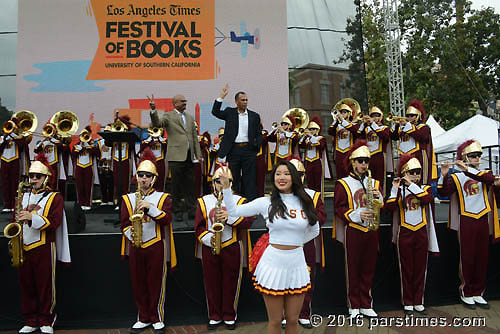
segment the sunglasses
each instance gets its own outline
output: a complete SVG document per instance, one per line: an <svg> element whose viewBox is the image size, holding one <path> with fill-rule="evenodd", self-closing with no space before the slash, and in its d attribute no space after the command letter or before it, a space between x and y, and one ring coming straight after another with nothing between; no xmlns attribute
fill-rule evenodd
<svg viewBox="0 0 500 334"><path fill-rule="evenodd" d="M140 178L144 177L148 178L152 178L153 176L153 174L151 173L144 172L140 172L136 174L138 175L137 176Z"/></svg>
<svg viewBox="0 0 500 334"><path fill-rule="evenodd" d="M421 169L411 169L413 170L409 170L408 173L410 175L420 175L421 173Z"/></svg>
<svg viewBox="0 0 500 334"><path fill-rule="evenodd" d="M44 175L45 174L37 173L29 173L29 178L32 179L41 179Z"/></svg>
<svg viewBox="0 0 500 334"><path fill-rule="evenodd" d="M480 153L470 153L472 154L468 154L467 157L472 158L479 158L483 155Z"/></svg>
<svg viewBox="0 0 500 334"><path fill-rule="evenodd" d="M221 182L219 178L217 178L213 180L216 184L221 184Z"/></svg>
<svg viewBox="0 0 500 334"><path fill-rule="evenodd" d="M281 127L282 126L290 125L288 123L281 123Z"/></svg>
<svg viewBox="0 0 500 334"><path fill-rule="evenodd" d="M339 111L341 112L340 113L344 114L349 113L349 111L344 109Z"/></svg>
<svg viewBox="0 0 500 334"><path fill-rule="evenodd" d="M419 115L415 114L407 114L407 117L416 117Z"/></svg>
<svg viewBox="0 0 500 334"><path fill-rule="evenodd" d="M355 161L361 164L363 163L368 164L370 160L369 158L356 158Z"/></svg>
<svg viewBox="0 0 500 334"><path fill-rule="evenodd" d="M381 115L377 113L373 113L368 115L371 117L377 117L381 116Z"/></svg>

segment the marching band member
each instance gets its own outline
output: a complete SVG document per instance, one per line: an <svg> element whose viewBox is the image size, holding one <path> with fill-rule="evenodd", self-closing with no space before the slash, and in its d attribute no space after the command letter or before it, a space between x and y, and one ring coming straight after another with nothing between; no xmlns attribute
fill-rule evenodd
<svg viewBox="0 0 500 334"><path fill-rule="evenodd" d="M56 316L54 309L56 302L55 280L56 270L56 260L67 264L71 262L69 247L66 217L64 211L64 201L60 193L51 190L56 181L54 173L44 154L39 153L29 168L29 176L31 191L24 193L22 200L22 211L17 213L17 217L13 215L12 220L22 222L23 229L24 259L23 263L19 268L19 279L21 291L21 307L25 325L18 333L32 333L40 329L42 333L52 334Z"/></svg>
<svg viewBox="0 0 500 334"><path fill-rule="evenodd" d="M466 308L474 309L476 305L482 308L489 308L489 303L482 297L486 287L486 276L488 264L489 238L490 233L495 241L500 237L500 231L496 203L493 188L495 177L491 171L479 169L482 148L479 142L472 140L467 140L458 147L456 164L461 172L449 175L449 165L441 164L441 175L438 181L438 194L446 196L450 196L449 227L457 232L460 251L460 267L459 274L461 282L459 289L460 297L463 304Z"/></svg>
<svg viewBox="0 0 500 334"><path fill-rule="evenodd" d="M215 144L211 145L209 155L211 164L210 165L210 173L212 176L216 168L224 163L218 156L218 151L224 135L224 127L220 127L218 131L218 136L214 139L214 143Z"/></svg>
<svg viewBox="0 0 500 334"><path fill-rule="evenodd" d="M72 136L71 135L67 136L59 136L61 143L62 144L60 148L62 160L62 166L64 170L65 178L60 178L58 181L58 189L62 196L66 198L65 194L66 186L66 181L68 177L73 176L73 163L72 161L70 145L72 141Z"/></svg>
<svg viewBox="0 0 500 334"><path fill-rule="evenodd" d="M78 203L84 211L91 209L92 193L92 188L95 180L98 185L100 180L94 178L97 176L97 166L96 159L99 154L99 148L92 138L91 127L89 125L81 132L79 141L73 148L72 154L76 163L75 170L75 180L77 192Z"/></svg>
<svg viewBox="0 0 500 334"><path fill-rule="evenodd" d="M354 114L355 110L349 105L345 103L341 103L336 105L338 112L332 124L328 129L328 134L333 137L332 146L334 149L333 155L336 172L336 180L349 176L349 170L345 168L344 161L348 151L350 150L356 138L359 125L350 121L355 115Z"/></svg>
<svg viewBox="0 0 500 334"><path fill-rule="evenodd" d="M360 138L366 139L371 155L369 168L370 168L373 178L379 181L382 186L382 193L385 194L386 185L385 187L386 172L392 172L393 170L392 150L391 139L391 131L389 127L383 124L383 113L378 107L374 106L369 110L369 117L366 118L364 123L361 124L358 131Z"/></svg>
<svg viewBox="0 0 500 334"><path fill-rule="evenodd" d="M315 238L306 243L303 247L306 261L310 273L311 289L306 292L302 308L299 315L299 324L306 329L310 329L313 327L310 320L312 314L311 311L311 306L314 287L316 268L316 263L319 263L322 269L325 267L325 260L323 242L323 235L320 228L320 234ZM324 204L321 198L321 192L319 192L309 188L303 188L311 198L317 213L319 225L323 226L326 220L326 213ZM303 184L307 170L302 163L299 157L292 156L290 160L291 164L296 168Z"/></svg>
<svg viewBox="0 0 500 334"><path fill-rule="evenodd" d="M428 252L439 253L439 249L434 224L434 215L432 205L434 198L431 187L427 185L420 185L422 167L418 159L411 155L402 154L399 159L399 177L393 181L390 197L386 202L385 208L394 212L393 219L393 241L397 246L400 273L403 309L405 314L411 315L414 311L421 315L427 315L424 305L424 295L427 266Z"/></svg>
<svg viewBox="0 0 500 334"><path fill-rule="evenodd" d="M401 119L400 123L396 123L393 132L393 140L398 140L398 150L399 154L414 154L417 159L422 162L422 184L428 184L437 180L437 169L435 165L435 156L432 143L431 131L429 127L425 124L426 116L422 101L414 98L409 104L406 113L406 117Z"/></svg>
<svg viewBox="0 0 500 334"><path fill-rule="evenodd" d="M210 193L210 189L208 184L210 176L209 174L210 170L210 156L209 148L210 150L211 140L210 135L206 130L202 135L198 135L198 140L201 150L202 160L198 162L199 167L195 167L195 197L197 198L207 193ZM196 169L199 168L199 170Z"/></svg>
<svg viewBox="0 0 500 334"><path fill-rule="evenodd" d="M317 117L313 117L307 126L307 130L301 138L298 145L304 149L305 171L305 178L307 182L307 186L311 189L323 193L324 187L324 182L325 178L330 179L331 177L331 172L327 157L327 146L326 139L320 135L321 129L321 120Z"/></svg>
<svg viewBox="0 0 500 334"><path fill-rule="evenodd" d="M266 226L269 230L269 242L260 259L253 274L254 288L263 295L268 317L268 334L281 333L281 321L284 313L287 321L287 333L298 333L298 320L305 294L311 287L311 282L302 246L319 235L318 217L311 198L304 189L296 169L289 161L280 161L275 166L272 173L272 192L270 197L260 197L249 203L237 205L233 194L230 188L230 179L227 172L221 173L220 178L223 188L224 201L229 215L247 217L259 214L263 216L266 222Z"/></svg>
<svg viewBox="0 0 500 334"><path fill-rule="evenodd" d="M265 184L266 174L272 170L272 162L269 149L268 138L268 133L261 125L262 141L256 159L256 176L257 196L260 197L264 196L265 190Z"/></svg>
<svg viewBox="0 0 500 334"><path fill-rule="evenodd" d="M164 309L167 268L167 262L171 263L171 268L175 267L177 262L171 223L172 219L171 210L171 197L166 193L156 191L153 186L158 176L156 165L156 158L150 149L146 148L143 152L136 173L138 192L129 194L123 196L121 213L122 247L122 255L129 254L130 271L134 298L138 311L137 322L132 326L131 333L138 333L152 324L155 334L164 333Z"/></svg>
<svg viewBox="0 0 500 334"><path fill-rule="evenodd" d="M66 181L66 176L65 169L63 165L63 160L62 156L63 144L61 140L57 138L57 131L55 125L51 123L47 123L43 128L44 137L35 147L33 152L38 153L44 152L46 156L49 164L54 172L55 186L57 190L61 191L60 186L64 185L60 180Z"/></svg>
<svg viewBox="0 0 500 334"><path fill-rule="evenodd" d="M268 142L272 142L276 143L274 154L274 163L276 164L278 161L285 160L289 157L297 152L298 136L297 132L294 131L295 127L295 119L289 115L282 118L280 124L269 134L268 138Z"/></svg>
<svg viewBox="0 0 500 334"><path fill-rule="evenodd" d="M112 162L111 147L106 146L104 138L100 138L97 142L99 150L98 173L99 177L99 181L102 200L101 205L114 205L114 186L112 166ZM107 124L103 131L111 131L111 125Z"/></svg>
<svg viewBox="0 0 500 334"><path fill-rule="evenodd" d="M129 184L131 177L134 173L135 169L135 149L134 145L127 142L113 142L112 144L113 172L113 180L115 188L114 191L116 197L122 196L128 192L129 188ZM129 116L121 116L117 122L124 130L122 131L128 131L131 125ZM120 181L118 179L119 175L118 170L120 170ZM119 181L121 186L118 190L118 185ZM120 159L120 149L121 151L121 162ZM115 211L120 208L115 207Z"/></svg>
<svg viewBox="0 0 500 334"><path fill-rule="evenodd" d="M333 235L338 241L344 244L347 287L347 298L350 316L354 318L360 314L369 317L376 317L377 313L373 309L373 302L371 294L371 288L376 266L378 243L378 232L373 225L377 224L376 220L376 200L380 206L383 202L383 197L380 191L380 181L368 177L370 154L366 140L357 140L346 156L345 167L351 173L338 181L335 188L334 204L335 212ZM369 197L373 198L372 204L369 201Z"/></svg>
<svg viewBox="0 0 500 334"><path fill-rule="evenodd" d="M4 206L2 212L10 212L14 211L15 203L15 196L21 177L27 174L29 160L29 150L28 145L31 140L31 136L24 136L13 129L10 133L5 133L0 138L0 151L1 161L0 170L2 182L2 190ZM17 119L11 119L13 127L17 127Z"/></svg>
<svg viewBox="0 0 500 334"><path fill-rule="evenodd" d="M221 206L223 201L222 188L219 177L225 168L231 180L232 178L230 170L226 167L220 166L212 176L213 193L199 198L196 213L194 229L197 240L196 256L202 259L203 274L207 304L209 322L208 329L213 330L224 321L226 328L233 330L236 326L235 322L237 318L237 309L243 266L247 264L249 235L245 230L252 224L254 217L249 218L228 216L226 209ZM223 229L220 233L220 238L217 245L214 227L216 223L223 223ZM246 199L237 195L232 195L239 205ZM215 250L218 249L219 255Z"/></svg>
<svg viewBox="0 0 500 334"><path fill-rule="evenodd" d="M148 137L141 142L140 148L140 152L143 152L148 146L156 157L156 165L158 168L158 177L155 182L154 187L156 191L163 192L165 184L166 176L166 172L168 169L166 165L167 143L167 139L163 137L163 128L148 128Z"/></svg>

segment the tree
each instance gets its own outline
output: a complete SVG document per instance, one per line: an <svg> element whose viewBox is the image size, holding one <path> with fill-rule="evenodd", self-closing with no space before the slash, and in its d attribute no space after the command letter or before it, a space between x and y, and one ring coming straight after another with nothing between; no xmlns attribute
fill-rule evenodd
<svg viewBox="0 0 500 334"><path fill-rule="evenodd" d="M13 112L9 110L4 106L2 104L0 98L0 126L4 124L4 122L5 122L10 119L13 113Z"/></svg>
<svg viewBox="0 0 500 334"><path fill-rule="evenodd" d="M473 112L470 108L472 101L479 101L481 109L485 110L487 102L491 96L497 97L500 91L500 41L496 38L500 33L500 16L491 9L471 10L469 2L461 1L459 20L448 18L455 18L455 0L402 0L398 9L401 32L403 73L406 103L415 98L422 99L427 112L442 120L442 127L450 128L472 116ZM385 62L385 49L382 6L378 0L369 3L363 2L361 6L363 29L363 44L367 91L369 104L376 105L388 110L389 102L387 80L387 66ZM359 53L354 43L346 43L347 49L339 61L347 61L347 55ZM365 83L356 77L352 77L352 85L363 87ZM350 33L356 32L353 21L348 21L346 30Z"/></svg>

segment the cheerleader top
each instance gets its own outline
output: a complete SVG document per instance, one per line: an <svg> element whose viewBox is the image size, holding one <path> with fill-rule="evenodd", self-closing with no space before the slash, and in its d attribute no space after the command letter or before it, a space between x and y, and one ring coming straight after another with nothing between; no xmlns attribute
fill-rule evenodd
<svg viewBox="0 0 500 334"><path fill-rule="evenodd" d="M224 201L229 216L240 217L248 217L260 214L265 219L267 227L269 231L269 243L274 244L294 246L302 246L319 235L319 225L317 220L314 225L310 225L299 198L293 194L279 194L286 207L287 213L284 217L275 216L272 223L269 219L269 212L271 204L271 197L260 197L248 203L237 205L237 197L232 195L232 189L223 189Z"/></svg>

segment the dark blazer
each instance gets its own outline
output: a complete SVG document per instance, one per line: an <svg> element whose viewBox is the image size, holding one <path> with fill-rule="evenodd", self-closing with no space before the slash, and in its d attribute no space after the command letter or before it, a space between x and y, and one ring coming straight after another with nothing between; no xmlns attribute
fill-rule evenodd
<svg viewBox="0 0 500 334"><path fill-rule="evenodd" d="M222 104L223 103L216 100L213 105L212 112L213 115L218 118L225 121L225 129L223 138L217 155L221 158L226 157L230 151L238 134L239 122L238 108L228 107L221 111L220 109ZM253 111L247 109L248 113L248 132L249 148L257 153L261 144L262 138L260 127L261 122L259 114Z"/></svg>

